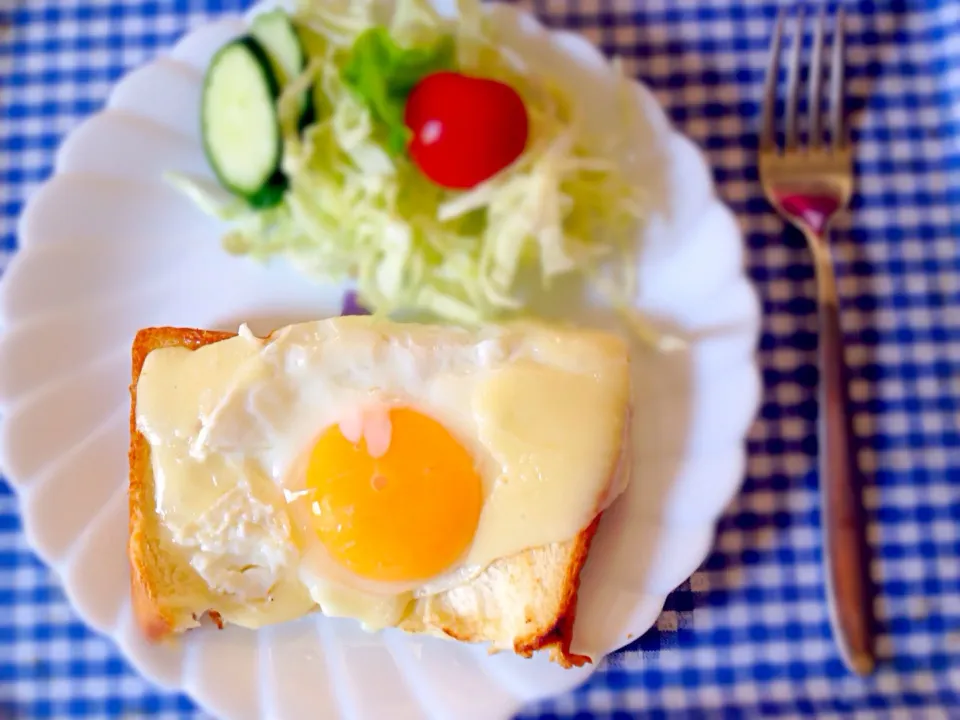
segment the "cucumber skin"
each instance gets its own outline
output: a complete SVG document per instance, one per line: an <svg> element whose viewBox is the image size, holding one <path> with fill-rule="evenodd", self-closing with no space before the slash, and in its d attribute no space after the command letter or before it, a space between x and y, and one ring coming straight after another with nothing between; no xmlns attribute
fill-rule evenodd
<svg viewBox="0 0 960 720"><path fill-rule="evenodd" d="M243 45L255 58L262 74L271 98L275 104L280 92L279 84L273 71L270 58L266 51L252 35L244 35L227 43L216 52L211 60L205 75L201 98L200 134L204 153L208 163L221 185L235 195L245 198L252 207L264 208L276 205L282 198L282 190L279 194L267 192L279 174L285 190L286 181L279 169L283 149L282 134L277 119L277 143L275 155L277 159L276 172L262 186L252 193L237 188L222 175L208 144L207 131L206 103L202 100L206 94L211 75L211 71L216 65L221 56L237 45ZM273 194L277 194L277 199L266 205L261 204L270 198Z"/></svg>
<svg viewBox="0 0 960 720"><path fill-rule="evenodd" d="M313 86L311 85L304 92L301 101L300 117L299 119L298 128L301 132L316 120L313 97ZM303 31L300 25L291 17L289 20L301 52L303 62L300 72L304 71L309 61L304 41L302 35Z"/></svg>
<svg viewBox="0 0 960 720"><path fill-rule="evenodd" d="M288 187L288 179L279 169L267 182L261 189L251 196L246 197L247 202L251 208L262 210L269 209L278 205L282 202L283 198Z"/></svg>
<svg viewBox="0 0 960 720"><path fill-rule="evenodd" d="M313 98L312 88L308 88L305 94L304 106L298 124L298 129L301 133L305 130L317 120Z"/></svg>

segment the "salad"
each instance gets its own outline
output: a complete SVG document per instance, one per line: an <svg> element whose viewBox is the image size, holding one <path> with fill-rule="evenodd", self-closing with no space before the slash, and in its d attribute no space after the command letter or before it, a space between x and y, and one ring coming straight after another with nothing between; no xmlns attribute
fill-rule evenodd
<svg viewBox="0 0 960 720"><path fill-rule="evenodd" d="M341 3L303 2L291 15L279 9L255 17L248 34L225 45L213 58L206 75L202 100L201 130L206 156L229 200L195 178L179 175L170 179L204 209L230 224L222 243L227 251L265 259L279 254L318 279L354 283L361 303L375 313L410 312L470 325L524 311L532 285L548 286L554 278L573 273L585 274L619 310L630 306L636 237L644 213L641 191L627 180L611 154L598 152L599 139L586 137L581 108L502 45L478 0L459 0L457 20L442 19L426 0L398 0L389 18L381 22L382 6L375 0L347 0Z"/></svg>

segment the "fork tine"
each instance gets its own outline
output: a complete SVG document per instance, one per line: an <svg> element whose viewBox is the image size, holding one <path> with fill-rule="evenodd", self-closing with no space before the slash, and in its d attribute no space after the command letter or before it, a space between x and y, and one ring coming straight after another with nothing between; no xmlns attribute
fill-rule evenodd
<svg viewBox="0 0 960 720"><path fill-rule="evenodd" d="M844 147L846 143L844 124L844 58L845 52L844 9L839 7L836 16L831 58L830 97L830 130L833 148L838 149Z"/></svg>
<svg viewBox="0 0 960 720"><path fill-rule="evenodd" d="M809 144L814 148L819 148L822 143L820 108L822 93L822 59L824 32L826 21L826 7L825 3L821 5L815 29L812 53L808 79L808 107L809 129Z"/></svg>
<svg viewBox="0 0 960 720"><path fill-rule="evenodd" d="M804 14L803 5L800 5L797 10L795 21L795 31L793 39L788 69L787 93L785 110L786 122L785 146L787 150L794 150L797 145L797 110L799 90L800 60L804 37Z"/></svg>
<svg viewBox="0 0 960 720"><path fill-rule="evenodd" d="M785 9L781 8L778 13L770 48L770 56L766 74L762 113L760 146L762 150L773 150L775 146L775 132L774 121L776 110L776 100L778 81L782 33Z"/></svg>

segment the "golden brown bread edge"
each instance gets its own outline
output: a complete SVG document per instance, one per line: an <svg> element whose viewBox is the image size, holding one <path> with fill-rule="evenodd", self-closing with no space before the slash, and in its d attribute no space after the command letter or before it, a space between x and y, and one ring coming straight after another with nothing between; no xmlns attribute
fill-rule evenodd
<svg viewBox="0 0 960 720"><path fill-rule="evenodd" d="M177 623L177 619L166 614L159 600L157 591L150 573L148 518L155 503L152 484L146 480L151 477L150 464L150 447L145 437L138 431L136 420L137 385L146 357L152 350L167 347L185 347L193 349L232 337L231 333L165 327L144 329L138 332L132 346L132 381L130 387L131 402L130 407L129 483L128 487L129 519L128 555L131 575L131 597L135 619L148 640L158 641L171 635Z"/></svg>
<svg viewBox="0 0 960 720"><path fill-rule="evenodd" d="M183 347L191 350L233 337L234 333L175 327L151 327L138 331L132 346L132 379L130 387L129 503L129 527L128 554L131 576L131 595L135 619L142 632L151 641L160 641L174 634L179 621L165 612L150 572L150 540L148 536L151 510L154 504L150 465L150 445L136 427L137 384L147 355L154 350L167 347ZM570 647L576 615L580 575L602 515L600 512L590 525L572 540L561 588L558 609L547 622L542 622L526 634L514 639L513 651L519 656L530 657L537 651L545 651L553 662L567 668L591 662L589 657L572 653ZM453 639L465 642L481 642L491 639L448 624L435 629ZM208 609L207 614L218 627L224 627L220 615L215 609Z"/></svg>

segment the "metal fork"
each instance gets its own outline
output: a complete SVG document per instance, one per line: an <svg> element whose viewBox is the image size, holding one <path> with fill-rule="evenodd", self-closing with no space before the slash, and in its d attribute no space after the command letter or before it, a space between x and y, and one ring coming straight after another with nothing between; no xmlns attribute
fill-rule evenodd
<svg viewBox="0 0 960 720"><path fill-rule="evenodd" d="M818 433L820 498L826 595L833 634L847 668L860 675L871 673L875 665L872 600L862 498L862 478L858 472L848 407L848 373L844 357L837 288L828 239L830 223L848 204L854 187L851 151L843 116L844 54L843 9L836 12L830 54L828 138L824 135L821 111L824 45L827 14L823 6L816 21L808 75L808 138L806 146L799 141L798 112L801 58L805 25L802 7L797 10L787 69L783 146L778 146L775 124L777 90L785 11L779 13L771 45L770 63L766 75L759 162L760 177L766 198L781 216L804 234L814 261L818 296L819 343Z"/></svg>

